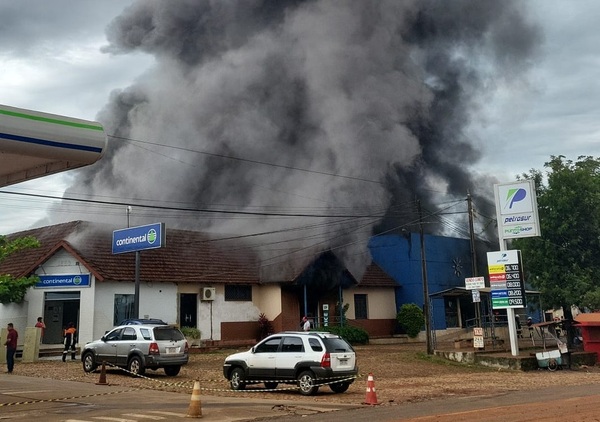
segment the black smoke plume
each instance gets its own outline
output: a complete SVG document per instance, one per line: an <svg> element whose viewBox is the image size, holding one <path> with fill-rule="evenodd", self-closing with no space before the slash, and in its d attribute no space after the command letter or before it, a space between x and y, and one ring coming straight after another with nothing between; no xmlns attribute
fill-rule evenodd
<svg viewBox="0 0 600 422"><path fill-rule="evenodd" d="M110 152L96 165L81 171L66 195L89 195L140 204L201 209L205 212L132 210L135 225L164 220L168 226L239 236L271 232L272 236L256 236L256 247L265 257L265 264L311 260L315 252L332 249L351 264L364 268L366 241L375 232L416 231L416 198L429 213L441 209L439 204L471 194L480 212L493 216L492 177L472 172L480 157L478 145L484 140L470 139L467 129L483 104L491 100L496 89L522 79L535 56L540 37L537 28L526 21L523 2L506 0L440 0L418 1L378 0L313 1L251 0L141 0L129 7L107 27L108 54L146 53L155 57L155 66L141 74L136 84L114 93L98 117L110 137ZM125 221L125 212L112 211L100 218ZM444 226L428 224L428 232L444 233ZM215 210L242 211L251 215L221 214ZM274 214L298 214L293 218ZM460 224L468 224L464 213Z"/></svg>

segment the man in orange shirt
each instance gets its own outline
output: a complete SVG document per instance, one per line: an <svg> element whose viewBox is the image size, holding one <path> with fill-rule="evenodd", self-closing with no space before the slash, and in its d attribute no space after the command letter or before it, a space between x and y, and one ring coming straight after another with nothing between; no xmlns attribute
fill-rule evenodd
<svg viewBox="0 0 600 422"><path fill-rule="evenodd" d="M67 328L64 332L65 344L62 357L62 361L66 363L66 357L70 348L72 360L75 360L76 348L75 350L76 340L76 329L71 321Z"/></svg>

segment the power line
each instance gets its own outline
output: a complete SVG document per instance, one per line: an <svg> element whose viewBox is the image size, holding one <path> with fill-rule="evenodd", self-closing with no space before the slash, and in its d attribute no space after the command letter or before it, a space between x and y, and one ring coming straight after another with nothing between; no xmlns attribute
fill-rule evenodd
<svg viewBox="0 0 600 422"><path fill-rule="evenodd" d="M197 212L205 213L226 214L251 215L260 216L291 217L308 217L323 218L374 217L377 215L369 214L319 214L297 213L263 212L201 208L191 208L173 207L157 205L153 205L137 204L129 202L110 202L91 199L86 199L66 197L61 197L46 195L7 191L0 191L0 193L5 194L39 198L52 199L84 203L90 203L102 205L121 206L133 206L141 208L176 211ZM383 218L383 214L378 216Z"/></svg>

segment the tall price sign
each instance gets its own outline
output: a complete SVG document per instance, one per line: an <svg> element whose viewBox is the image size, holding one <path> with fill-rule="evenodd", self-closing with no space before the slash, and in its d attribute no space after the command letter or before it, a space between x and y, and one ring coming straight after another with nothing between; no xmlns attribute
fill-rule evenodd
<svg viewBox="0 0 600 422"><path fill-rule="evenodd" d="M505 250L507 251L491 252L487 252L488 268L490 281L492 304L493 309L522 308L526 306L525 293L521 257L520 251L516 250Z"/></svg>

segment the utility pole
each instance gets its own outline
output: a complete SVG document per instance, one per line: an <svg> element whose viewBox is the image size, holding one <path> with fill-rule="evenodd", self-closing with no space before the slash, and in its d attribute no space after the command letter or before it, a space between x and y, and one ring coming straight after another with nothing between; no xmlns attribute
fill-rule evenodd
<svg viewBox="0 0 600 422"><path fill-rule="evenodd" d="M472 198L469 191L467 192L468 214L469 225L470 239L470 247L472 267L472 277L477 277L477 260L475 244L474 223L474 212L472 204ZM480 302L474 302L476 323L477 327L481 327L481 317Z"/></svg>
<svg viewBox="0 0 600 422"><path fill-rule="evenodd" d="M422 274L424 305L424 313L426 337L427 354L431 355L433 354L433 348L431 335L430 316L430 306L428 289L427 272L426 258L424 237L422 209L420 200L417 200L418 213L419 217L420 239L421 254Z"/></svg>

